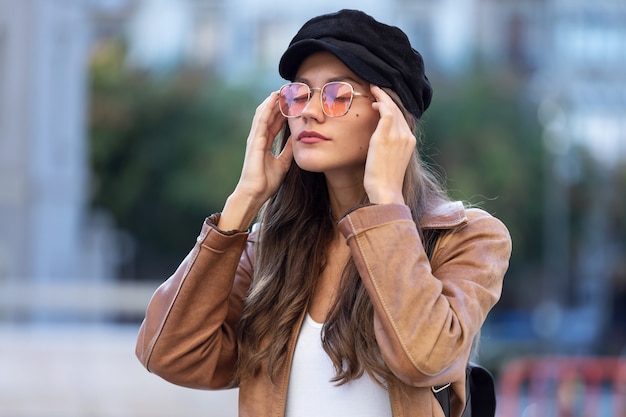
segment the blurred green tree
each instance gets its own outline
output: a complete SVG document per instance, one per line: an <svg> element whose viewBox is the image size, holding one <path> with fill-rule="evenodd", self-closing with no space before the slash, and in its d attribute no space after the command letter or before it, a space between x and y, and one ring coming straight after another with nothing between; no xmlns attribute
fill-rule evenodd
<svg viewBox="0 0 626 417"><path fill-rule="evenodd" d="M125 279L159 279L177 265L188 250L205 217L220 208L235 184L242 164L246 138L255 100L242 89L229 88L206 72L188 69L157 77L125 65L125 52L123 44L111 42L102 45L94 54L91 67L90 154L93 173L92 204L110 212L119 228L130 233L137 243L135 260L122 274Z"/></svg>

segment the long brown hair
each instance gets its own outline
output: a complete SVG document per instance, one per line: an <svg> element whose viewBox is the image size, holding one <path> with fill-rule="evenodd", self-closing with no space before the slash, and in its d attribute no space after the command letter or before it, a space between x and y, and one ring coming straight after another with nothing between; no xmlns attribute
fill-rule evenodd
<svg viewBox="0 0 626 417"><path fill-rule="evenodd" d="M254 279L245 303L238 329L239 362L236 376L238 380L265 371L275 383L279 370L286 364L289 344L293 335L293 330L308 304L327 261L327 249L334 235L335 224L330 212L330 203L324 174L304 171L293 162L283 182L276 194L266 203L259 217L261 226L255 249ZM339 290L323 328L322 346L333 362L336 374L332 381L342 385L366 373L380 383L391 378L391 373L383 361L374 334L374 315L372 303L362 283L354 263L351 258L344 268ZM416 148L406 170L403 187L404 197L426 248L434 244L433 232L419 227L427 203L448 199L441 184L421 159ZM404 107L395 93L386 90L403 111L408 123L420 142L421 138L417 121ZM282 148L289 134L287 126L277 147ZM365 194L363 203L367 202Z"/></svg>

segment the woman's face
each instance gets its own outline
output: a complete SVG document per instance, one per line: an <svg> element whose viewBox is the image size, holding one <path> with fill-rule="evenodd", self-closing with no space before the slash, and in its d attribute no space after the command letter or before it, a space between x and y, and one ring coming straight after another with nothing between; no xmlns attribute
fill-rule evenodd
<svg viewBox="0 0 626 417"><path fill-rule="evenodd" d="M304 109L300 117L289 118L288 122L292 136L295 163L304 170L314 172L322 172L326 174L353 172L362 174L366 160L370 139L377 126L380 116L378 112L372 108L372 99L369 84L357 76L332 54L327 52L319 52L311 55L301 64L294 81L304 83L313 88L319 88L331 81L344 81L352 85L355 91L365 96L355 95L349 110L343 117L328 117L322 110L319 90L314 90L310 101Z"/></svg>

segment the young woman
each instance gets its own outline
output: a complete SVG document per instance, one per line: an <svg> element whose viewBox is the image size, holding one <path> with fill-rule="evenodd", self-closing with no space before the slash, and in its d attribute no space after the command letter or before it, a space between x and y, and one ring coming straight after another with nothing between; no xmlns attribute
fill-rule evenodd
<svg viewBox="0 0 626 417"><path fill-rule="evenodd" d="M344 416L444 416L431 388L451 384L451 415L460 417L465 403L465 372L473 341L488 313L499 298L511 250L510 237L504 225L484 211L447 200L445 192L420 160L416 145L417 122L430 103L432 92L421 58L400 29L382 24L360 11L344 10L309 20L295 36L281 60L278 71L290 82L272 94L258 107L252 122L240 180L221 212L207 218L193 250L151 299L137 342L137 355L147 369L174 383L194 388L211 389L239 387L239 416ZM248 230L257 215L259 221ZM282 132L278 145L273 141Z"/></svg>

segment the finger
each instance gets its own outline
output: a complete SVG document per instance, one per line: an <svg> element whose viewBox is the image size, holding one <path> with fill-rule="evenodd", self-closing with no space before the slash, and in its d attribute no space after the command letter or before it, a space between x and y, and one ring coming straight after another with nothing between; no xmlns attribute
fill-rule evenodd
<svg viewBox="0 0 626 417"><path fill-rule="evenodd" d="M274 109L268 121L268 129L270 136L274 137L282 130L286 123L286 118L281 114L279 110Z"/></svg>
<svg viewBox="0 0 626 417"><path fill-rule="evenodd" d="M256 128L263 123L267 123L271 114L271 109L273 104L276 100L277 94L273 91L264 101L257 106L253 119L252 128Z"/></svg>
<svg viewBox="0 0 626 417"><path fill-rule="evenodd" d="M251 125L250 130L247 139L247 148L250 149L259 141L256 140L260 122L260 118L261 108L263 104L262 104L257 107Z"/></svg>
<svg viewBox="0 0 626 417"><path fill-rule="evenodd" d="M370 84L370 91L377 102L383 101L387 99L391 100L391 98L386 92L384 89L376 85L372 84Z"/></svg>
<svg viewBox="0 0 626 417"><path fill-rule="evenodd" d="M291 161L293 158L293 143L291 135L287 140L287 141L281 152L278 156L277 158L285 167L287 169L291 163Z"/></svg>
<svg viewBox="0 0 626 417"><path fill-rule="evenodd" d="M274 143L276 142L276 138L282 133L280 132L284 130L286 123L286 119L282 117L277 117L269 122L271 123L267 127L267 131L266 136L267 134L266 151L274 151Z"/></svg>
<svg viewBox="0 0 626 417"><path fill-rule="evenodd" d="M381 118L381 128L379 131L395 132L402 136L407 135L414 136L412 131L406 119L405 113L400 107L400 106L386 91L379 87L371 85L371 90L378 102L373 103L373 108L379 111Z"/></svg>
<svg viewBox="0 0 626 417"><path fill-rule="evenodd" d="M401 114L400 110L388 93L378 86L372 85L371 87L371 91L376 101L372 103L372 107L379 112L381 119L378 126L385 129L383 130L388 130L392 124L394 115L396 117ZM379 125L383 124L383 126Z"/></svg>
<svg viewBox="0 0 626 417"><path fill-rule="evenodd" d="M376 107L381 107L381 105L385 105L391 108L398 107L390 95L382 88L375 85L371 85L370 90L372 94L376 101L372 104Z"/></svg>
<svg viewBox="0 0 626 417"><path fill-rule="evenodd" d="M274 123L280 113L278 109L276 104L277 94L273 91L266 99L263 103L262 107L262 111L260 115L260 122L265 124L269 126Z"/></svg>
<svg viewBox="0 0 626 417"><path fill-rule="evenodd" d="M275 137L279 132L283 122L276 115L276 109L272 110L276 99L276 93L273 92L257 107L253 121L248 139L248 145L253 146L258 149L270 150L272 146Z"/></svg>

